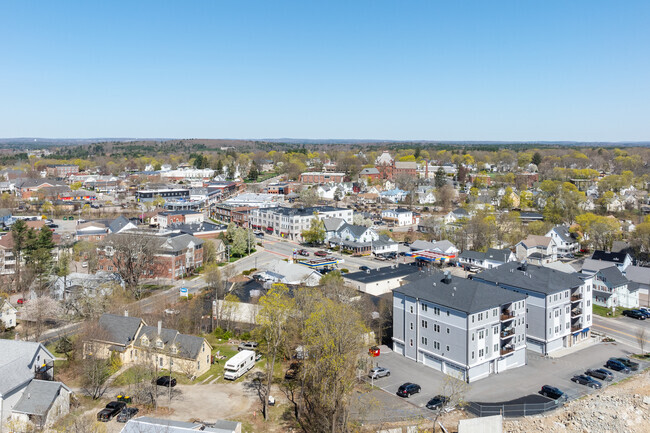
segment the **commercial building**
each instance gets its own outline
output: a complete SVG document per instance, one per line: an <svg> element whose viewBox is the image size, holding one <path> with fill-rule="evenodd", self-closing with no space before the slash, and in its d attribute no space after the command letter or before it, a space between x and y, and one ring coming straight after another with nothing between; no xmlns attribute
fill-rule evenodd
<svg viewBox="0 0 650 433"><path fill-rule="evenodd" d="M375 296L379 296L388 293L397 288L405 281L407 277L420 272L420 268L411 265L403 264L397 264L380 268L344 274L343 277L345 282L360 291Z"/></svg>
<svg viewBox="0 0 650 433"><path fill-rule="evenodd" d="M79 173L79 166L72 164L56 164L54 165L48 165L46 168L47 177L48 176L59 178L63 178L73 174Z"/></svg>
<svg viewBox="0 0 650 433"><path fill-rule="evenodd" d="M317 218L322 220L328 218L340 218L351 225L353 221L353 209L341 208L326 206L315 206L317 207L297 208L278 207L272 208L252 209L249 216L251 227L255 229L263 230L268 233L294 240L301 241L303 231L309 229L312 219Z"/></svg>
<svg viewBox="0 0 650 433"><path fill-rule="evenodd" d="M396 353L468 382L472 382L490 375L526 364L526 295L476 281L453 276L448 273L437 272L417 279L393 290L393 349Z"/></svg>
<svg viewBox="0 0 650 433"><path fill-rule="evenodd" d="M171 188L168 187L164 188L159 188L145 189L136 191L135 196L136 202L149 202L153 201L156 197L160 197L166 200L178 200L180 199L189 200L190 196L190 190L187 188Z"/></svg>
<svg viewBox="0 0 650 433"><path fill-rule="evenodd" d="M529 349L546 355L561 348L570 347L590 337L590 329L592 322L592 290L593 278L586 276L582 278L576 273L567 273L541 266L530 264L523 262L510 262L496 268L484 271L474 276L474 280L497 286L518 293L527 295L527 305L526 320L527 326L526 335Z"/></svg>
<svg viewBox="0 0 650 433"><path fill-rule="evenodd" d="M300 182L304 183L313 184L320 184L332 182L339 183L344 182L345 178L345 173L316 172L305 172L300 175Z"/></svg>

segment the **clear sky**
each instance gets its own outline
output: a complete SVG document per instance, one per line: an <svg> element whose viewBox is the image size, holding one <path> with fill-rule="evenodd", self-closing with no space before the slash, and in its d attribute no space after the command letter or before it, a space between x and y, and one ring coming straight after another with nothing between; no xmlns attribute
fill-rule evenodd
<svg viewBox="0 0 650 433"><path fill-rule="evenodd" d="M7 0L0 2L0 137L350 138L457 140L564 140L595 141L650 140L650 0L633 0L393 1L236 0L226 1L50 1Z"/></svg>

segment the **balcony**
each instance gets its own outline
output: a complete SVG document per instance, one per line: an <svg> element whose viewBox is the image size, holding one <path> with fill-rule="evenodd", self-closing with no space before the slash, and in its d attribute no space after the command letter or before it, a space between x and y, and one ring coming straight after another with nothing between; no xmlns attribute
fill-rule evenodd
<svg viewBox="0 0 650 433"><path fill-rule="evenodd" d="M578 308L577 309L573 309L571 312L571 317L573 318L578 317L582 315L582 309Z"/></svg>
<svg viewBox="0 0 650 433"><path fill-rule="evenodd" d="M501 331L501 333L500 337L503 339L508 338L514 335L515 334L515 330L511 328L512 329L509 329Z"/></svg>
<svg viewBox="0 0 650 433"><path fill-rule="evenodd" d="M500 355L503 356L508 354L512 352L514 352L514 347L510 346L504 346L506 347L502 347L500 351Z"/></svg>
<svg viewBox="0 0 650 433"><path fill-rule="evenodd" d="M511 312L508 310L503 310L500 316L500 320L502 321L506 321L514 319L515 315Z"/></svg>
<svg viewBox="0 0 650 433"><path fill-rule="evenodd" d="M576 332L581 330L583 328L579 325L576 325L571 327L571 332Z"/></svg>
<svg viewBox="0 0 650 433"><path fill-rule="evenodd" d="M571 302L577 302L582 300L582 294L576 294L571 296Z"/></svg>

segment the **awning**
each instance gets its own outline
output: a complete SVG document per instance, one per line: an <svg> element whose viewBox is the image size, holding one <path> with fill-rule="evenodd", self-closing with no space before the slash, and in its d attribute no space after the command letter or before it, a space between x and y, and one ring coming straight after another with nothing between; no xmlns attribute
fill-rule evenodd
<svg viewBox="0 0 650 433"><path fill-rule="evenodd" d="M588 327L586 328L584 328L581 332L585 333L589 331L591 329Z"/></svg>

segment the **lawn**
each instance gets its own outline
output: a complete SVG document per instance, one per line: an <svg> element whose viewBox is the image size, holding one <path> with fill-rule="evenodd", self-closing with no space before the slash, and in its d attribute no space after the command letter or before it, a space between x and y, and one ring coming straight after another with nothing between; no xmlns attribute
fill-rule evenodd
<svg viewBox="0 0 650 433"><path fill-rule="evenodd" d="M219 360L215 359L215 363L211 365L210 369L196 380L197 383L201 383L204 380L211 378L208 382L219 376L218 382L224 382L223 375L224 367L227 360L238 353L237 347L224 341L219 341L211 334L206 337L208 341L213 347L212 353L215 357L218 354L226 358Z"/></svg>
<svg viewBox="0 0 650 433"><path fill-rule="evenodd" d="M622 315L623 308L617 308L616 307L615 312L612 316L612 312L611 308L607 308L602 306L596 305L592 305L593 309L593 313L604 317L618 317Z"/></svg>

